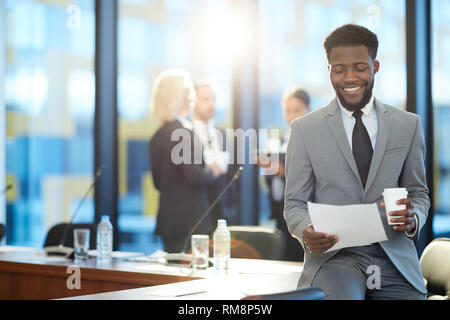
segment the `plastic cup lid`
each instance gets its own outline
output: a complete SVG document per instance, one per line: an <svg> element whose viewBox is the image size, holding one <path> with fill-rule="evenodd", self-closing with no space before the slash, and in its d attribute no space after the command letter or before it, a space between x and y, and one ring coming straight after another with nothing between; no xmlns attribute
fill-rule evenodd
<svg viewBox="0 0 450 320"><path fill-rule="evenodd" d="M409 192L405 189L407 188L388 188L384 189L384 190L383 194L402 194L407 193Z"/></svg>

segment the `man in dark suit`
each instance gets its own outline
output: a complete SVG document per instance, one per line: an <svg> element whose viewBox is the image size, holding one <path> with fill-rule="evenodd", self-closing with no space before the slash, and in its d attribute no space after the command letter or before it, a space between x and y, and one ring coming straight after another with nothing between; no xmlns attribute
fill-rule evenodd
<svg viewBox="0 0 450 320"><path fill-rule="evenodd" d="M230 180L233 174L232 170L232 166L229 166L230 160L230 156L227 150L227 142L226 135L224 130L216 126L214 119L216 96L216 91L213 84L209 81L203 80L195 84L196 97L197 97L192 116L192 120L194 131L201 143L203 151L203 157L207 164L215 163L226 173L217 177L215 185L208 189L208 203L212 203ZM232 186L218 203L212 210L210 215L212 223L211 228L211 233L215 230L217 219L227 219L229 224L233 224L237 218L236 199L236 191L235 186Z"/></svg>

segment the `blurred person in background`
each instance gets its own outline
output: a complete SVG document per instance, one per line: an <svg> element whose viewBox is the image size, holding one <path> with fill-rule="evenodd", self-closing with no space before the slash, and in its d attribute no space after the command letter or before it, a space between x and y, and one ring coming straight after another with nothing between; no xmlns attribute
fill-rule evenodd
<svg viewBox="0 0 450 320"><path fill-rule="evenodd" d="M286 122L289 127L282 140L275 143L270 143L268 153L279 153L279 161L258 161L258 164L266 171L265 178L269 191L268 193L270 202L271 214L271 219L276 220L276 227L282 231L286 237L286 248L284 256L284 260L297 261L303 261L304 250L298 241L292 237L287 228L286 222L283 216L284 204L285 174L285 166L284 161L290 134L290 125L293 120L306 114L311 111L309 94L299 86L295 86L289 88L284 91L281 101L281 105L284 117Z"/></svg>
<svg viewBox="0 0 450 320"><path fill-rule="evenodd" d="M185 70L177 69L169 69L161 73L154 82L150 103L150 109L158 129L150 141L151 170L155 187L160 191L160 197L155 234L160 235L166 252L174 253L182 251L187 237L190 231L207 209L208 205L208 198L207 189L215 184L218 177L224 172L216 163L205 164L200 146L194 133L192 123L187 118L191 112L195 103L195 92L191 78ZM211 227L210 216L206 218L193 233L200 234L209 234Z"/></svg>
<svg viewBox="0 0 450 320"><path fill-rule="evenodd" d="M220 193L231 179L234 173L232 168L235 166L230 166L230 155L227 150L225 130L216 126L214 118L216 98L216 90L213 84L206 80L201 80L195 84L196 98L196 102L192 116L192 120L194 131L201 142L203 151L203 155L206 164L216 163L226 173L218 177L215 185L208 189L208 198L209 204L212 204ZM211 234L215 228L215 222L219 219L227 219L229 224L234 224L237 217L235 202L237 192L234 184L224 195L211 211L211 217L212 225Z"/></svg>

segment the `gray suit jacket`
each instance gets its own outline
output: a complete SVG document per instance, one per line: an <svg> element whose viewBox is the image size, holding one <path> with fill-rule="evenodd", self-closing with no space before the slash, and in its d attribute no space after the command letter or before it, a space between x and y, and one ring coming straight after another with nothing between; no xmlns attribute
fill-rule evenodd
<svg viewBox="0 0 450 320"><path fill-rule="evenodd" d="M295 120L291 125L292 129L286 157L286 180L284 216L291 234L305 247L302 238L303 230L311 223L307 208L307 201L324 204L339 205L378 203L380 214L388 239L380 244L398 270L419 291L425 294L426 290L413 240L407 237L404 232L394 230L387 222L385 211L379 204L383 201L382 196L383 188L406 187L419 221L417 237L426 220L430 204L424 166L425 148L423 131L417 115L383 104L375 99L375 107L378 119L377 138L365 190L362 185L357 168L345 131L336 97L329 105ZM320 254L310 254L305 250L305 264L299 283L301 288L310 286L316 273L324 262L333 257L339 250Z"/></svg>

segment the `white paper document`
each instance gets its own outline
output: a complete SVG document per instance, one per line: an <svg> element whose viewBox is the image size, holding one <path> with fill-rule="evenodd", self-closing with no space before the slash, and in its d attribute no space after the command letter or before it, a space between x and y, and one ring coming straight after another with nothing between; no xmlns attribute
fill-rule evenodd
<svg viewBox="0 0 450 320"><path fill-rule="evenodd" d="M308 202L308 207L309 215L315 231L337 236L339 240L333 247L326 251L327 252L343 248L367 245L374 243L388 240L381 219L376 203L370 204L349 205L341 206L319 204Z"/></svg>

